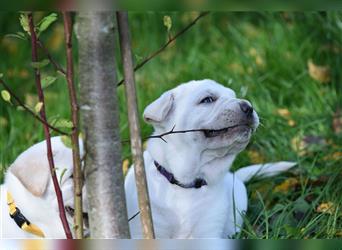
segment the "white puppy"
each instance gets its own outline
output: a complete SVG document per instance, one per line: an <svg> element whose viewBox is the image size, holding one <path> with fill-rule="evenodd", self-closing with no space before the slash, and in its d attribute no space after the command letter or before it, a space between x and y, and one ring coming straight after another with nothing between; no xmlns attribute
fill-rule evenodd
<svg viewBox="0 0 342 250"><path fill-rule="evenodd" d="M247 195L244 183L256 174L270 176L286 170L296 164L288 162L253 166L242 169L235 174L228 172L237 154L246 147L252 134L258 126L259 122L258 116L248 101L237 99L233 91L211 80L200 80L183 84L165 93L144 110L144 120L154 126L154 135L162 134L171 130L177 131L199 129L203 131L187 133L177 133L162 137L167 143L160 139L149 139L144 156L154 228L157 238L222 238L232 236L241 229L244 214L247 209ZM125 185L128 212L129 218L139 211L134 173L132 167L127 174ZM131 237L142 238L140 217L136 216L130 222Z"/></svg>
<svg viewBox="0 0 342 250"><path fill-rule="evenodd" d="M44 141L31 147L22 153L9 168L6 174L4 183L1 187L1 216L0 220L1 226L1 238L39 238L39 236L21 229L9 215L8 195L12 196L13 203L20 211L23 216L36 228L47 238L66 238L60 218L57 200L50 173L48 161L46 153L46 142ZM63 198L67 213L67 218L71 229L73 232L73 183L72 176L73 170L71 149L67 148L62 142L60 137L53 137L52 144L53 154L57 177L63 194ZM18 215L16 219L21 224L26 221ZM87 211L87 203L85 202L85 211ZM81 152L83 152L82 145L81 143ZM84 197L86 196L85 189L84 192Z"/></svg>

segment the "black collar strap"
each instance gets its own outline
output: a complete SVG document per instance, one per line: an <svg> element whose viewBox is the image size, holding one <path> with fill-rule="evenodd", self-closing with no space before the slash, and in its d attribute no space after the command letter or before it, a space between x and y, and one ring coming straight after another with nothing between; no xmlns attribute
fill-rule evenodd
<svg viewBox="0 0 342 250"><path fill-rule="evenodd" d="M168 171L163 167L156 161L154 161L154 163L158 171L172 184L178 185L179 186L183 188L195 188L197 189L202 187L203 186L207 185L207 183L204 179L200 178L197 178L192 182L188 184L184 184L179 182L174 176L173 174Z"/></svg>

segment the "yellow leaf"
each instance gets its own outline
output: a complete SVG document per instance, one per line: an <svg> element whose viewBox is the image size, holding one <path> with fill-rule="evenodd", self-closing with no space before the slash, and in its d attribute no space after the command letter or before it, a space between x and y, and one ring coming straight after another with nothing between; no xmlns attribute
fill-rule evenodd
<svg viewBox="0 0 342 250"><path fill-rule="evenodd" d="M36 113L39 113L41 110L43 106L43 103L42 102L38 102L35 106L35 108L34 108Z"/></svg>
<svg viewBox="0 0 342 250"><path fill-rule="evenodd" d="M291 114L289 110L285 108L281 108L283 109L278 109L277 111L278 115L279 115L285 118L288 118Z"/></svg>
<svg viewBox="0 0 342 250"><path fill-rule="evenodd" d="M249 158L251 162L251 163L256 164L264 162L265 159L264 158L258 151L254 150L251 150L247 152Z"/></svg>
<svg viewBox="0 0 342 250"><path fill-rule="evenodd" d="M320 82L322 83L326 83L330 82L331 78L330 72L330 68L329 66L325 66L315 65L312 60L313 59L309 59L307 64L308 66L309 75L315 80Z"/></svg>
<svg viewBox="0 0 342 250"><path fill-rule="evenodd" d="M342 230L338 231L335 233L335 236L340 237L342 237Z"/></svg>
<svg viewBox="0 0 342 250"><path fill-rule="evenodd" d="M337 160L342 159L342 152L334 152L334 153L326 155L323 159L326 161L329 160Z"/></svg>
<svg viewBox="0 0 342 250"><path fill-rule="evenodd" d="M288 120L288 124L290 127L294 127L296 124L297 123L293 120L292 119Z"/></svg>
<svg viewBox="0 0 342 250"><path fill-rule="evenodd" d="M11 96L9 92L7 90L3 90L1 91L1 95L3 99L3 100L10 103Z"/></svg>
<svg viewBox="0 0 342 250"><path fill-rule="evenodd" d="M129 168L129 160L127 159L125 159L122 164L122 168L124 176L126 175Z"/></svg>
<svg viewBox="0 0 342 250"><path fill-rule="evenodd" d="M336 208L335 207L334 203L330 202L325 202L327 203L322 203L316 208L316 212L321 213L329 214L333 214L334 213Z"/></svg>
<svg viewBox="0 0 342 250"><path fill-rule="evenodd" d="M299 156L302 156L306 154L307 153L305 149L306 149L306 145L302 138L298 136L294 137L293 137L291 141L291 145L293 150L297 153L298 153Z"/></svg>
<svg viewBox="0 0 342 250"><path fill-rule="evenodd" d="M259 55L258 54L255 58L256 65L262 68L265 67L265 62L263 58Z"/></svg>
<svg viewBox="0 0 342 250"><path fill-rule="evenodd" d="M275 187L274 190L276 192L284 193L288 193L290 189L291 189L296 186L299 182L296 178L289 178L287 179L280 184Z"/></svg>

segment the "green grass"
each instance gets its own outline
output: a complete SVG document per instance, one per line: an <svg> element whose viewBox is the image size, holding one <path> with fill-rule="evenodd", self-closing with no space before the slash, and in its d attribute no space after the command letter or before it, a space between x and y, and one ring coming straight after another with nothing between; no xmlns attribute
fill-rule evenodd
<svg viewBox="0 0 342 250"><path fill-rule="evenodd" d="M293 171L271 179L255 180L248 184L250 203L243 230L236 238L276 239L281 238L332 238L341 237L342 228L341 199L341 156L331 157L333 153L342 152L342 136L335 133L332 128L332 115L338 107L342 108L342 86L341 82L342 50L342 13L227 13L221 12L211 14L201 20L190 30L165 51L138 71L136 75L140 111L163 92L181 83L194 79L211 78L235 90L238 96L250 100L261 117L261 125L247 149L239 155L234 164L234 169L253 163L251 151L265 162L284 160L298 161L299 165ZM18 13L1 13L0 18L0 72L4 73L4 78L22 99L36 98L35 87L30 66L30 50L28 42L4 39L3 35L19 31ZM0 164L2 171L26 148L43 139L43 132L40 124L29 115L0 100ZM130 17L135 61L139 60L158 48L167 40L167 33L162 21L164 15L171 15L173 23L171 33L174 34L197 15L192 13L131 13ZM58 116L66 118L70 117L66 82L59 76L59 80L46 90L48 117ZM49 47L54 57L64 65L64 47L62 38L63 32L61 18L42 37ZM307 62L310 58L317 65L329 65L331 70L331 81L324 84L312 79L308 72ZM311 145L304 154L297 153L290 142L295 138L301 138L307 136L318 136L326 142ZM128 127L123 87L119 88L121 134L123 139L128 138ZM299 184L282 192L277 192L275 187L290 178L295 178ZM333 202L335 210L330 213L317 213L316 209L320 203ZM147 137L153 129L142 122L142 134ZM277 112L278 109L289 109L290 118L281 117ZM129 145L123 145L123 159L130 158ZM54 74L52 66L44 67L44 73ZM289 126L288 119L295 121L295 126ZM116 59L120 61L119 52Z"/></svg>

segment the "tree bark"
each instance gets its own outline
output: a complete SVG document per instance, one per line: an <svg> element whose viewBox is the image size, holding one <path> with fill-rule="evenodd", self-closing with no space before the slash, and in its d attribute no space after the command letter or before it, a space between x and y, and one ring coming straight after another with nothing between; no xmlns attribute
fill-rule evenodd
<svg viewBox="0 0 342 250"><path fill-rule="evenodd" d="M96 12L86 12L80 11L76 23L76 33L79 43L79 66L81 117L85 132L85 148L86 152L85 163L85 180L89 205L89 213L91 238L130 238L125 200L123 173L121 166L121 146L119 134L119 113L116 89L116 70L114 48L115 50L115 13L110 11Z"/></svg>
<svg viewBox="0 0 342 250"><path fill-rule="evenodd" d="M154 232L147 184L144 163L142 144L141 140L138 110L134 75L134 71L130 41L130 37L127 12L117 12L117 17L120 41L120 46L124 70L124 77L126 98L127 100L129 124L130 129L131 147L133 158L136 183L137 188L141 222L142 224L142 229L145 239L154 239Z"/></svg>

